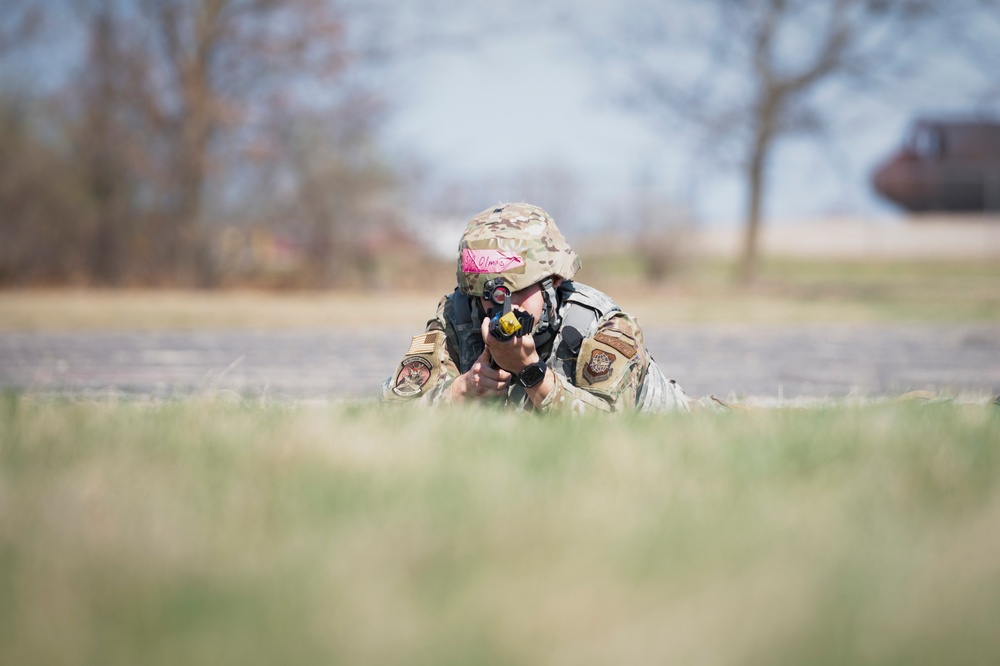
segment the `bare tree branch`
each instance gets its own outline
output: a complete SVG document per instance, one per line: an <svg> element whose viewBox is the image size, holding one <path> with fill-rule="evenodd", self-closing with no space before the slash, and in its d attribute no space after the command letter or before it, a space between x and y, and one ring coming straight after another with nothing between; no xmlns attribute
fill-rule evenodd
<svg viewBox="0 0 1000 666"><path fill-rule="evenodd" d="M816 92L836 86L857 89L876 81L915 56L900 46L908 32L920 27L934 15L929 0L832 0L820 3L803 0L715 0L698 6L714 10L714 25L664 44L666 22L679 14L674 6L642 16L647 23L639 37L631 34L616 63L630 70L632 85L625 99L628 105L656 117L661 124L666 117L697 129L704 138L696 145L709 146L712 153L735 152L747 187L744 246L739 269L740 280L752 281L757 261L757 246L770 160L777 142L794 134L810 134L822 130L825 114ZM689 62L703 54L708 63L696 78L671 62L671 57Z"/></svg>

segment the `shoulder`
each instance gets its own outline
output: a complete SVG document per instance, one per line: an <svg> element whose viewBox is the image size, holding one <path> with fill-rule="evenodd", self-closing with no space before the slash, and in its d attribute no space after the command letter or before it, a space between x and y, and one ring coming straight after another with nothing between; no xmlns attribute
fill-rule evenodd
<svg viewBox="0 0 1000 666"><path fill-rule="evenodd" d="M587 285L571 282L570 289L564 298L564 302L570 304L571 309L574 305L585 307L593 311L597 316L596 327L597 332L604 331L620 332L637 340L641 343L641 329L635 316L622 310L610 296L601 291Z"/></svg>
<svg viewBox="0 0 1000 666"><path fill-rule="evenodd" d="M640 385L650 361L640 328L634 317L621 311L615 311L600 319L594 333L582 341L576 367L575 384L588 391L606 397L616 404L624 394L628 404L633 404Z"/></svg>
<svg viewBox="0 0 1000 666"><path fill-rule="evenodd" d="M427 330L443 330L454 325L456 321L462 321L468 314L469 307L468 298L457 289L453 293L443 295L437 305L435 317L427 322Z"/></svg>
<svg viewBox="0 0 1000 666"><path fill-rule="evenodd" d="M644 349L644 343L642 331L635 317L622 311L615 311L602 318L598 323L597 330L590 338L595 343L618 352L626 358L631 359Z"/></svg>
<svg viewBox="0 0 1000 666"><path fill-rule="evenodd" d="M620 310L618 306L611 297L597 289L585 284L574 281L565 281L559 288L560 299L563 304L573 304L586 307L595 311L601 316Z"/></svg>
<svg viewBox="0 0 1000 666"><path fill-rule="evenodd" d="M414 398L424 394L450 377L446 334L439 330L429 330L412 338L409 348L397 367L394 376L383 385L383 400L396 401Z"/></svg>
<svg viewBox="0 0 1000 666"><path fill-rule="evenodd" d="M593 335L600 321L612 313L619 311L618 307L610 297L602 292L587 285L572 281L567 281L560 285L558 292L560 305L559 313L564 334L568 329L573 329L575 333L567 333L567 336L578 340Z"/></svg>
<svg viewBox="0 0 1000 666"><path fill-rule="evenodd" d="M409 348L398 365L394 374L383 385L383 400L396 401L414 398L423 395L449 378L454 367L452 359L455 347L454 334L454 311L453 294L442 296L438 303L435 316L428 320L424 332L412 337Z"/></svg>
<svg viewBox="0 0 1000 666"><path fill-rule="evenodd" d="M456 289L456 291L442 296L438 302L436 314L438 318L451 318L454 316L455 304L455 297L458 292Z"/></svg>

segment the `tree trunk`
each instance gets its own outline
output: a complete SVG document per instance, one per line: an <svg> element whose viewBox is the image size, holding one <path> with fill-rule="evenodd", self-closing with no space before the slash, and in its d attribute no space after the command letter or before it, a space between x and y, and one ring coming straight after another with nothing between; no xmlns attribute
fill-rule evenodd
<svg viewBox="0 0 1000 666"><path fill-rule="evenodd" d="M748 188L747 205L744 222L744 235L742 252L736 274L736 281L743 285L751 285L757 277L759 254L759 237L762 215L763 194L765 190L767 162L771 148L772 134L769 128L769 119L764 119L762 123L763 127L758 129L746 169Z"/></svg>
<svg viewBox="0 0 1000 666"><path fill-rule="evenodd" d="M180 195L181 200L176 222L177 251L174 268L178 280L185 284L202 287L206 286L207 273L206 256L201 218L204 172L201 162L200 148L188 154L181 174Z"/></svg>
<svg viewBox="0 0 1000 666"><path fill-rule="evenodd" d="M96 282L101 286L116 287L122 284L124 270L125 248L124 228L118 185L113 179L113 171L105 165L98 165L91 187L96 206L96 228L90 255L90 272Z"/></svg>
<svg viewBox="0 0 1000 666"><path fill-rule="evenodd" d="M211 277L210 254L206 245L207 237L202 222L203 203L210 139L213 129L211 106L213 97L209 82L208 63L200 62L189 75L184 87L185 114L180 127L179 209L177 219L178 254L175 269L180 280L198 287L210 287Z"/></svg>
<svg viewBox="0 0 1000 666"><path fill-rule="evenodd" d="M87 259L92 279L101 286L115 287L121 285L126 257L123 220L124 176L122 162L123 147L115 110L121 102L120 87L117 78L120 72L117 48L117 23L104 4L100 11L93 19L91 29L92 44L88 70L92 73L83 93L86 106L81 145L86 173L86 185L95 208L95 226Z"/></svg>

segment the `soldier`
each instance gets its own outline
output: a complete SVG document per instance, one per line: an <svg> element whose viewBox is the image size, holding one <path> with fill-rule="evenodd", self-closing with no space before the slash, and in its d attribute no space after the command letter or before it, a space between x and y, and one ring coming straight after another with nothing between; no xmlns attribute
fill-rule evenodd
<svg viewBox="0 0 1000 666"><path fill-rule="evenodd" d="M457 262L457 289L440 300L435 317L428 321L424 334L416 335L393 376L383 384L383 399L394 402L415 400L429 404L454 403L476 399L493 399L518 408L540 411L646 411L689 410L689 399L674 380L667 380L646 349L640 325L602 292L571 280L582 264L552 220L542 208L522 203L496 205L472 217L460 241ZM506 341L503 330L491 332L491 321L506 296L517 318L527 325Z"/></svg>

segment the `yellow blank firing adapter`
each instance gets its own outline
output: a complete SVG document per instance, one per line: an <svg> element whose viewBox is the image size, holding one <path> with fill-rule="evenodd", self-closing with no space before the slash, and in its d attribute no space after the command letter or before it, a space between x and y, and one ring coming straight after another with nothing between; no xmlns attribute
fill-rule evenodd
<svg viewBox="0 0 1000 666"><path fill-rule="evenodd" d="M514 312L510 311L499 318L500 327L505 336L511 336L523 327Z"/></svg>

